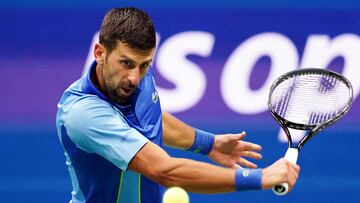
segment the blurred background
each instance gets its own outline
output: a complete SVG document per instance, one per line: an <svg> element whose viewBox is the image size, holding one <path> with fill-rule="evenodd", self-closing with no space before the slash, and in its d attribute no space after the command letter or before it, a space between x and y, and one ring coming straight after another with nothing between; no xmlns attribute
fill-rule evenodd
<svg viewBox="0 0 360 203"><path fill-rule="evenodd" d="M157 84L163 108L173 113L184 121L199 128L217 133L233 133L245 130L249 135L245 139L262 145L263 160L255 162L261 167L265 167L284 155L287 145L278 125L272 118L267 109L268 92L272 81L281 74L299 67L317 67L330 69L343 74L352 82L354 90L354 102L350 111L342 120L322 132L302 149L298 162L301 166L301 173L297 185L289 195L282 197L275 196L271 191L234 193L215 195L190 194L191 203L280 202L360 202L359 144L360 140L360 102L358 98L360 87L360 2L355 0L307 0L297 1L275 0L269 1L251 0L224 0L220 1L204 0L189 1L171 0L144 1L98 0L45 0L3 0L0 4L0 93L0 196L1 202L68 202L71 196L71 185L62 148L57 137L55 125L56 105L62 93L72 82L80 77L91 59L90 51L104 15L111 7L136 6L148 12L155 23L159 41L153 68L156 74ZM205 157L167 148L170 155L212 162Z"/></svg>

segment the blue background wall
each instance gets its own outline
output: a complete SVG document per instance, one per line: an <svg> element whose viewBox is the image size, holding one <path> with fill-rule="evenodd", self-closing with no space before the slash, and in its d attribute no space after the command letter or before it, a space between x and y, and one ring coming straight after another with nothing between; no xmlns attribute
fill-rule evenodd
<svg viewBox="0 0 360 203"><path fill-rule="evenodd" d="M266 110L259 107L256 113L242 113L233 109L224 99L221 80L225 65L236 49L250 38L266 33L276 33L286 37L296 47L296 66L303 64L305 48L309 46L309 36L327 36L332 39L345 34L360 35L360 3L356 1L285 1L281 0L265 1L239 1L231 0L215 1L150 1L83 1L51 1L3 0L0 6L0 90L2 94L0 102L0 196L1 202L67 202L70 198L71 186L62 149L57 138L55 126L56 104L64 89L82 74L93 37L98 30L104 14L109 8L130 5L142 8L152 16L160 38L158 51L173 37L183 32L198 31L209 33L214 37L214 43L208 56L189 53L184 60L191 62L200 68L206 79L206 88L197 103L183 110L175 112L176 116L197 127L218 133L248 131L247 140L261 144L263 159L257 163L264 168L285 154L287 144L278 139L279 127ZM338 55L323 67L341 72L347 70L356 91L352 108L346 117L323 132L304 148L299 157L299 163L302 167L299 180L293 191L285 197L276 197L271 191L257 192L231 193L220 195L203 195L191 194L191 202L221 202L230 203L243 201L254 202L360 202L359 190L360 186L359 163L360 103L358 97L360 69L356 58ZM254 65L249 78L249 87L255 92L263 86L273 65L271 58L263 55ZM156 73L158 86L170 90L176 90L176 83L158 70L160 66L157 58L153 67ZM205 161L210 161L202 156L170 149L166 149L174 156L183 156ZM355 54L359 55L360 49L353 42ZM234 94L242 87L233 86ZM174 63L173 70L179 71Z"/></svg>

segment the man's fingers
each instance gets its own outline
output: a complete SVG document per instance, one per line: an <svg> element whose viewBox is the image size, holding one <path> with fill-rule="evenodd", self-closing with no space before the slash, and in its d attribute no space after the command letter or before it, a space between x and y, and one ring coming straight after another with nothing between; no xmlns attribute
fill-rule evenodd
<svg viewBox="0 0 360 203"><path fill-rule="evenodd" d="M244 131L238 134L228 134L228 137L229 141L238 141L243 140L246 135L246 132Z"/></svg>
<svg viewBox="0 0 360 203"><path fill-rule="evenodd" d="M243 168L243 167L236 163L232 165L231 168L237 169L242 168Z"/></svg>
<svg viewBox="0 0 360 203"><path fill-rule="evenodd" d="M294 167L297 174L300 172L300 166L296 164L295 163L295 167Z"/></svg>
<svg viewBox="0 0 360 203"><path fill-rule="evenodd" d="M290 192L293 188L298 178L300 167L297 165L290 162L283 158L281 158L271 165L270 166L263 169L263 188L267 189L273 187L282 183L288 183Z"/></svg>
<svg viewBox="0 0 360 203"><path fill-rule="evenodd" d="M228 141L232 142L237 141L236 147L238 150L245 151L259 151L263 148L260 145L249 142L243 141L246 135L246 133L244 130L242 133L236 134L228 134L227 136Z"/></svg>
<svg viewBox="0 0 360 203"><path fill-rule="evenodd" d="M292 191L291 190L295 184L298 178L298 176L300 168L297 164L287 163L289 164L288 169L288 183L290 187L290 190L288 191Z"/></svg>
<svg viewBox="0 0 360 203"><path fill-rule="evenodd" d="M237 148L238 150L245 151L259 151L263 148L260 145L249 142L243 141L239 141Z"/></svg>
<svg viewBox="0 0 360 203"><path fill-rule="evenodd" d="M240 154L240 156L244 156L258 160L262 158L262 155L260 153L252 151L242 151Z"/></svg>
<svg viewBox="0 0 360 203"><path fill-rule="evenodd" d="M242 166L244 166L250 168L257 168L257 165L243 158L239 158L237 162L239 164Z"/></svg>
<svg viewBox="0 0 360 203"><path fill-rule="evenodd" d="M295 183L298 178L300 169L299 165L295 164L292 164L292 173L295 180L295 182L294 180Z"/></svg>

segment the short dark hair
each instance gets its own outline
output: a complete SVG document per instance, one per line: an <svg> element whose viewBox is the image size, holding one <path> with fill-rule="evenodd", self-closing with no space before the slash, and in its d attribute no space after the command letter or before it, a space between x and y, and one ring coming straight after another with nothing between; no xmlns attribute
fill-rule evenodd
<svg viewBox="0 0 360 203"><path fill-rule="evenodd" d="M132 48L142 50L148 50L155 47L156 41L155 29L150 17L144 12L136 8L128 7L130 8L114 8L107 12L104 18L100 29L99 42L100 44L104 45L106 49L110 52L116 47L117 41L122 41L120 42L126 43Z"/></svg>

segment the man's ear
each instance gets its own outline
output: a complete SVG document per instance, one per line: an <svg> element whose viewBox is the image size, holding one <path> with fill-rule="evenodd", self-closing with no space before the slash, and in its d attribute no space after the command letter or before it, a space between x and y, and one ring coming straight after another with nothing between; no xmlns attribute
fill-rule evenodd
<svg viewBox="0 0 360 203"><path fill-rule="evenodd" d="M95 44L94 52L94 56L97 63L98 64L103 64L105 60L106 54L106 50L104 46L98 43Z"/></svg>

